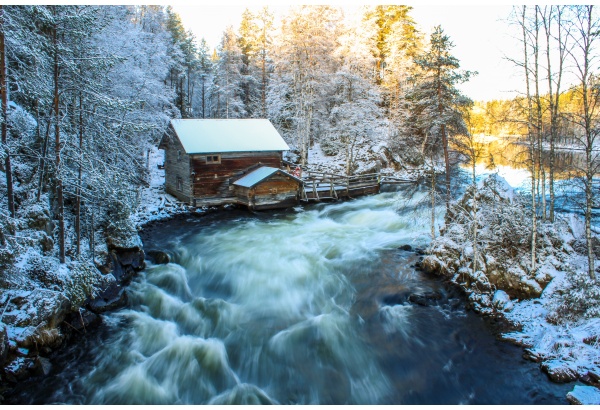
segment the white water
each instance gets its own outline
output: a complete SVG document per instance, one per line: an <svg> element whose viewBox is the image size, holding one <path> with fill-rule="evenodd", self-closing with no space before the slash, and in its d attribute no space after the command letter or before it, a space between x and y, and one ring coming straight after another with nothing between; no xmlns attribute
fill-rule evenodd
<svg viewBox="0 0 600 410"><path fill-rule="evenodd" d="M398 206L394 194L383 195L291 214L281 218L258 220L253 218L213 224L183 238L171 249L175 256L175 263L149 267L133 288L133 302L140 310L128 310L116 315L129 324L131 330L113 342L113 350L120 350L118 374L93 395L91 403L199 403L240 401L244 403L275 401L280 397L286 397L285 402L310 403L375 403L391 386L376 366L372 353L358 334L362 319L350 313L356 292L345 273L349 267L370 263L381 249L392 249L403 243L425 243L428 227L415 224L419 216L408 212L402 216L393 209ZM115 358L107 355L100 368L114 367ZM94 383L95 371L85 383Z"/></svg>
<svg viewBox="0 0 600 410"><path fill-rule="evenodd" d="M281 404L478 403L540 403L536 382L544 376L531 364L521 365L519 349L503 351L478 316L467 315L449 297L431 307L403 303L407 294L431 291L445 292L439 283L428 280L410 266L418 259L414 254L396 250L402 244L422 246L428 242L430 212L425 206L416 211L396 193L387 193L348 202L277 214L234 213L217 217L167 223L158 226L144 245L169 251L174 259L167 265L150 265L130 287L130 308L105 316L104 335L74 353L62 370L44 390L25 393L33 403L142 404ZM398 301L385 302L390 296ZM503 384L493 378L504 378Z"/></svg>

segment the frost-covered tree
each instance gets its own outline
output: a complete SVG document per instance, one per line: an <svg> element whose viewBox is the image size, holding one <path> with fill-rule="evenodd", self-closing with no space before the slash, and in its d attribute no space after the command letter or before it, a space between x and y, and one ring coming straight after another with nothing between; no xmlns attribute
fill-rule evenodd
<svg viewBox="0 0 600 410"><path fill-rule="evenodd" d="M414 59L418 70L411 78L412 88L407 92L410 114L410 120L422 139L422 146L429 149L429 155L438 155L440 148L444 157L445 175L445 195L446 209L449 209L451 191L450 186L451 160L449 139L455 135L467 133L462 108L472 104L471 100L461 94L456 86L468 80L472 73L467 71L459 70L460 66L459 61L450 53L453 45L448 36L444 34L441 27L437 26L431 35L428 50Z"/></svg>
<svg viewBox="0 0 600 410"><path fill-rule="evenodd" d="M577 110L568 114L570 121L577 126L577 141L584 151L585 157L583 171L584 175L583 180L585 199L585 234L587 246L588 266L588 275L592 280L596 280L595 263L591 228L592 214L592 209L594 205L594 190L593 181L595 176L600 168L600 161L597 150L598 137L600 136L600 78L598 74L598 61L597 44L600 39L600 21L596 10L592 4L588 6L572 6L571 13L572 29L570 33L574 46L569 52L578 83L574 89L580 103Z"/></svg>
<svg viewBox="0 0 600 410"><path fill-rule="evenodd" d="M272 71L271 64L273 21L273 14L265 7L255 14L246 9L242 16L242 20L240 24L238 41L242 54L243 98L248 117L267 118L267 108L266 93Z"/></svg>
<svg viewBox="0 0 600 410"><path fill-rule="evenodd" d="M214 90L213 91L216 103L214 114L214 118L245 118L247 114L244 104L243 97L242 53L237 41L237 36L231 26L226 29L222 36L221 42L217 51L217 60L215 64Z"/></svg>
<svg viewBox="0 0 600 410"><path fill-rule="evenodd" d="M333 106L330 116L331 124L331 130L329 138L321 140L321 145L325 152L336 154L336 145L345 153L346 161L346 175L352 175L355 167L355 150L361 145L366 145L382 139L386 123L381 105L381 95L372 75L372 68L375 62L372 52L375 44L368 29L363 29L359 26L348 26L339 39L339 46L334 55L339 59L337 72L332 76L333 80L332 85L335 92L327 103Z"/></svg>
<svg viewBox="0 0 600 410"><path fill-rule="evenodd" d="M301 164L308 164L308 151L315 136L328 121L331 108L328 101L332 94L331 74L335 72L337 61L333 57L339 35L341 16L340 10L327 6L301 6L293 9L289 15L283 20L277 52L276 74L270 86L270 116L278 125L290 143L299 152Z"/></svg>
<svg viewBox="0 0 600 410"><path fill-rule="evenodd" d="M213 63L210 56L208 44L204 38L202 38L198 48L198 73L199 89L195 96L193 105L197 117L206 119L210 112L211 97L210 86L213 80Z"/></svg>
<svg viewBox="0 0 600 410"><path fill-rule="evenodd" d="M15 210L13 189L12 172L10 152L8 148L8 83L6 61L6 55L5 32L7 26L4 8L0 4L0 82L1 126L1 144L2 151L1 156L4 157L4 170L6 177L6 190L8 211L13 219L15 216Z"/></svg>
<svg viewBox="0 0 600 410"><path fill-rule="evenodd" d="M137 205L137 188L146 181L145 153L151 144L156 144L168 118L177 114L171 110L173 97L164 82L170 65L167 49L170 37L164 26L163 8L76 6L6 6L10 30L4 30L6 45L7 76L10 92L8 99L8 140L11 151L17 153L15 180L18 217L29 213L29 208L50 199L55 217L59 259L81 255L82 230L88 232L92 248L93 235L99 228L125 220L128 215L106 217L106 213L117 204L131 212ZM90 213L96 216L96 223L89 226Z"/></svg>
<svg viewBox="0 0 600 410"><path fill-rule="evenodd" d="M385 106L392 121L400 115L399 111L408 78L412 72L413 60L422 50L422 34L418 31L416 23L410 15L412 7L403 5L378 5L366 9L363 20L366 27L373 26L372 37L375 42L374 56L376 60L375 79L381 87Z"/></svg>

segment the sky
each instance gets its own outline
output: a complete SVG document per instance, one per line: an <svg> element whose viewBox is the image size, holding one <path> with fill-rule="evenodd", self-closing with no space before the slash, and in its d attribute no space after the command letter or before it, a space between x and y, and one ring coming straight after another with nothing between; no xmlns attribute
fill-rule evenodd
<svg viewBox="0 0 600 410"><path fill-rule="evenodd" d="M412 5L413 9L411 13L418 26L428 37L434 26L440 25L455 45L452 54L460 60L461 69L479 72L470 81L460 86L461 91L474 101L513 98L522 87L523 80L515 66L506 60L506 56L518 58L519 48L518 42L513 38L514 30L507 22L511 9L510 5L465 5L446 3L439 5L421 2ZM273 4L231 0L222 0L218 3L203 1L191 5L177 2L173 4L174 10L179 14L186 29L191 29L198 39L205 38L210 47L216 47L225 28L231 24L237 31L243 10L247 7L253 10L259 9L265 4L277 15L283 15L293 3L283 1ZM333 0L319 3L324 4L342 5L342 2ZM364 4L353 2L353 6ZM301 4L311 4L310 0ZM348 2L343 3L348 7Z"/></svg>

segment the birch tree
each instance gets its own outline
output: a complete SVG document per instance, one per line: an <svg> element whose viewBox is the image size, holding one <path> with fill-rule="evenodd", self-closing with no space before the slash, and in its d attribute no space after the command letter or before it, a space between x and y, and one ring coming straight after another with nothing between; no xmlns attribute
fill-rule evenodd
<svg viewBox="0 0 600 410"><path fill-rule="evenodd" d="M570 120L580 129L580 137L577 138L585 153L584 175L583 180L585 196L585 234L587 246L588 274L592 280L596 280L595 265L595 258L591 231L592 211L594 203L594 192L593 179L598 170L599 165L597 148L597 141L600 131L600 115L599 111L600 93L600 82L597 75L598 65L597 43L600 35L600 21L593 5L587 6L572 6L572 20L573 24L570 36L573 42L573 49L569 51L578 82L575 91L580 101L580 109L576 112L570 113Z"/></svg>

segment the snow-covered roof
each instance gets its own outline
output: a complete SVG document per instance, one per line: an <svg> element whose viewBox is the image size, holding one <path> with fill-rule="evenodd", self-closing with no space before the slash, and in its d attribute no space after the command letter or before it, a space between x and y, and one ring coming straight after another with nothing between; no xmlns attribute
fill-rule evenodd
<svg viewBox="0 0 600 410"><path fill-rule="evenodd" d="M269 120L265 119L173 119L171 123L187 154L234 152L273 151L282 151L290 149Z"/></svg>
<svg viewBox="0 0 600 410"><path fill-rule="evenodd" d="M235 185L250 188L254 186L263 180L272 175L278 172L290 177L302 183L302 181L294 176L277 168L269 167L264 166L246 175L233 183Z"/></svg>

